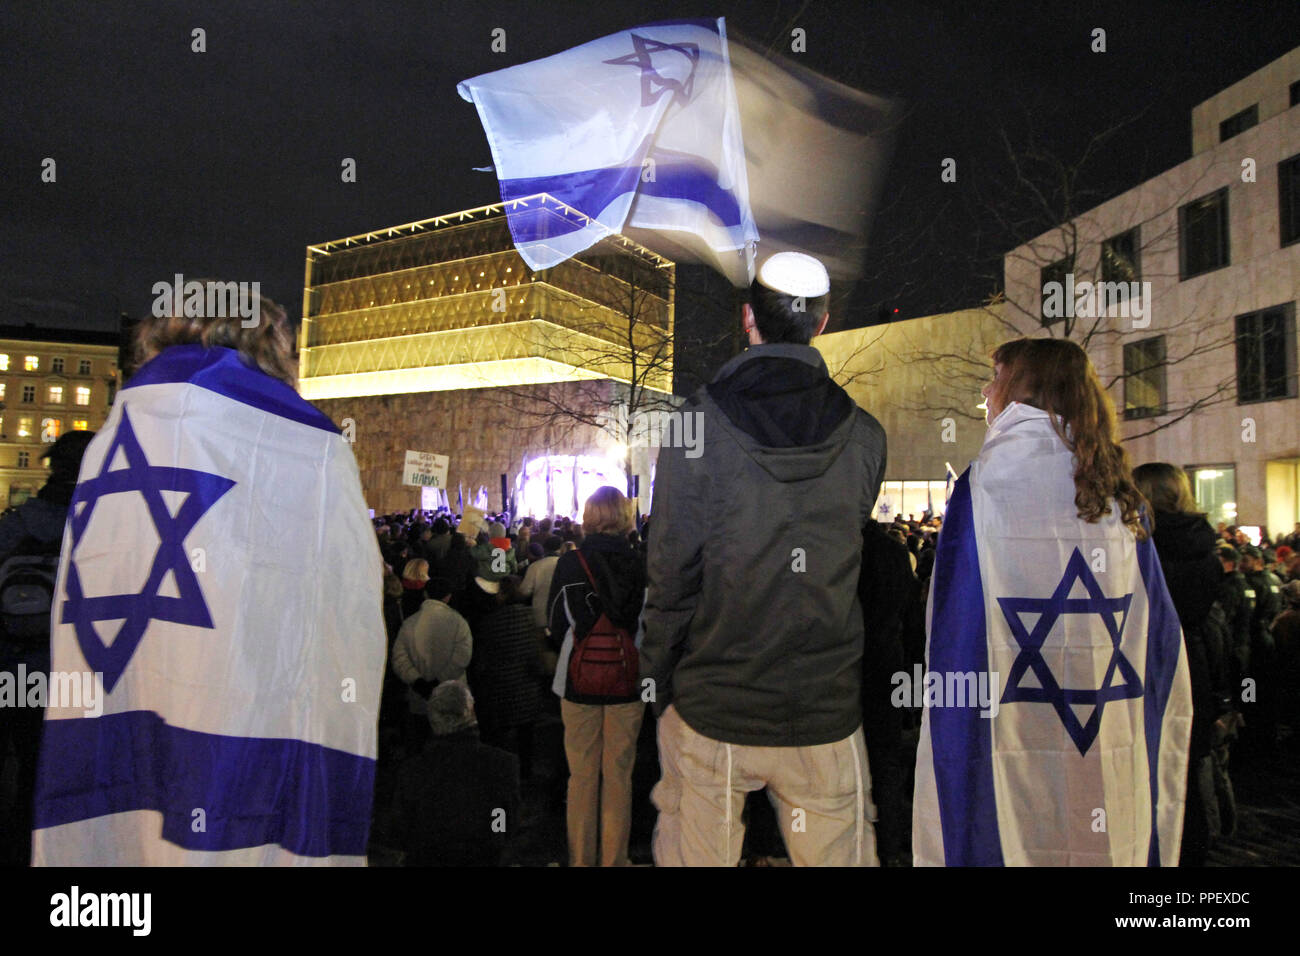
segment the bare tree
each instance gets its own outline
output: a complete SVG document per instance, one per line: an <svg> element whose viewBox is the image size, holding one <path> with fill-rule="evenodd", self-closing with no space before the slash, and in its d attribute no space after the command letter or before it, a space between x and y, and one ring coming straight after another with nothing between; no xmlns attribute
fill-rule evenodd
<svg viewBox="0 0 1300 956"><path fill-rule="evenodd" d="M993 290L982 305L983 313L1009 337L1044 335L1072 339L1090 353L1106 387L1140 392L1148 381L1181 366L1200 365L1203 357L1234 345L1233 323L1224 321L1225 304L1207 296L1170 321L1162 316L1163 349L1134 350L1126 362L1124 346L1140 339L1135 333L1149 325L1152 302L1130 299L1126 291L1132 282L1173 281L1179 277L1154 270L1154 261L1178 261L1179 209L1207 191L1205 181L1215 167L1209 163L1187 185L1155 195L1155 190L1129 190L1119 207L1088 185L1090 167L1140 116L1131 116L1089 137L1075 159L1066 159L1040 143L1031 123L1018 143L1004 128L997 130L1002 170L970 177L971 206L978 223L976 242L998 254L983 257L990 267L983 276ZM913 409L919 413L977 419L969 398L991 375L988 356L971 346L937 349L923 348L894 358L927 366L939 388ZM1127 407L1119 401L1123 418L1141 423L1131 427L1125 439L1142 437L1169 427L1200 410L1235 398L1235 376L1229 374L1182 391L1165 405ZM1068 279L1074 289L1101 290L1100 307L1066 308L1057 316L1048 305L1048 284L1060 281L1063 290ZM1145 322L1135 322L1129 307L1146 310ZM1032 276L1032 284L1013 282L1011 276Z"/></svg>

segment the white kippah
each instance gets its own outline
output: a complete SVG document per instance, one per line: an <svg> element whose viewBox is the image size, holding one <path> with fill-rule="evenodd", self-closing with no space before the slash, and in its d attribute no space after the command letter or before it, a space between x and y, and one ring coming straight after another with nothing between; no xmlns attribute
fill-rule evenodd
<svg viewBox="0 0 1300 956"><path fill-rule="evenodd" d="M775 291L798 297L814 298L830 293L830 280L824 265L816 258L799 252L787 251L774 254L765 260L757 274L758 282Z"/></svg>

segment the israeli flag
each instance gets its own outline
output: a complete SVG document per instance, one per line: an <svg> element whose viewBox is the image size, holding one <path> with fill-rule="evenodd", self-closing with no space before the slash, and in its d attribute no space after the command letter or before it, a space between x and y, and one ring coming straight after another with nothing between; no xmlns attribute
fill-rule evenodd
<svg viewBox="0 0 1300 956"><path fill-rule="evenodd" d="M457 91L476 106L490 146L512 236L522 258L534 271L550 268L627 226L671 234L688 245L703 244L726 275L752 277L752 245L759 238L750 207L742 135L723 19L696 19L655 23L598 39L558 54L463 81ZM544 193L577 211L577 216L536 197Z"/></svg>
<svg viewBox="0 0 1300 956"><path fill-rule="evenodd" d="M271 865L364 864L372 806L378 703L386 656L381 603L382 566L350 447L332 423L285 384L249 367L231 349L186 345L168 349L141 368L120 392L106 423L87 448L64 539L52 618L53 671L95 674L95 700L57 702L47 710L37 789L32 860L37 865Z"/></svg>
<svg viewBox="0 0 1300 956"><path fill-rule="evenodd" d="M1120 520L1118 506L1096 525L1076 517L1073 457L1042 410L1013 402L991 425L979 457L955 484L938 544L928 612L927 695L917 759L913 844L915 865L1176 865L1179 857L1191 718L1190 684L1181 631L1151 540L1138 541ZM991 707L970 700L969 675L989 675Z"/></svg>

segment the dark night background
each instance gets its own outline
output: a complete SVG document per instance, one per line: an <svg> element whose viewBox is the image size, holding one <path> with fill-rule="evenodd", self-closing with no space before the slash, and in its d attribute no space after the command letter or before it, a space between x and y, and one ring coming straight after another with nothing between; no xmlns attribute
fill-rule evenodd
<svg viewBox="0 0 1300 956"><path fill-rule="evenodd" d="M583 3L111 2L10 4L0 10L0 165L0 322L110 330L119 312L144 313L152 302L151 286L178 273L261 281L263 291L298 315L306 245L500 200L493 175L471 171L491 162L475 110L454 92L458 80L543 56L642 23L679 16L726 16L729 28L764 46L787 48L793 26L808 31L804 65L861 89L902 98L906 106L868 254L868 275L836 315L836 328L875 322L883 306L904 318L975 304L991 291L997 256L1022 239L990 231L980 210L981 185L997 179L1000 129L1017 142L1029 132L1062 159L1075 159L1090 135L1137 116L1085 172L1098 202L1188 158L1191 107L1300 43L1300 3L1018 3L833 2ZM942 158L958 159L958 183L940 183ZM342 158L357 159L358 182L340 182ZM1106 28L1107 53L1090 53L1090 32ZM56 158L58 183L41 183L41 161ZM193 27L207 30L207 53L190 52ZM491 30L507 30L507 53L491 53Z"/></svg>

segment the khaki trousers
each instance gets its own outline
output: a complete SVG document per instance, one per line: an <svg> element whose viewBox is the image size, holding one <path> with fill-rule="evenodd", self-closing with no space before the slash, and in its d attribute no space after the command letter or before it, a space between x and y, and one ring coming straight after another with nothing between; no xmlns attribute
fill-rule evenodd
<svg viewBox="0 0 1300 956"><path fill-rule="evenodd" d="M631 825L632 777L636 754L636 745L645 709L644 702L609 705L587 705L561 700L561 713L565 731L565 750L570 773L567 800L567 830L571 866L622 866L628 864L628 847Z"/></svg>
<svg viewBox="0 0 1300 956"><path fill-rule="evenodd" d="M727 744L697 733L670 706L659 719L658 739L662 776L651 797L659 813L654 835L654 858L657 866L737 866L744 838L743 810L745 793L767 787L792 864L799 866L878 866L873 825L876 814L870 799L870 779L862 729L837 742L809 747L761 747Z"/></svg>

